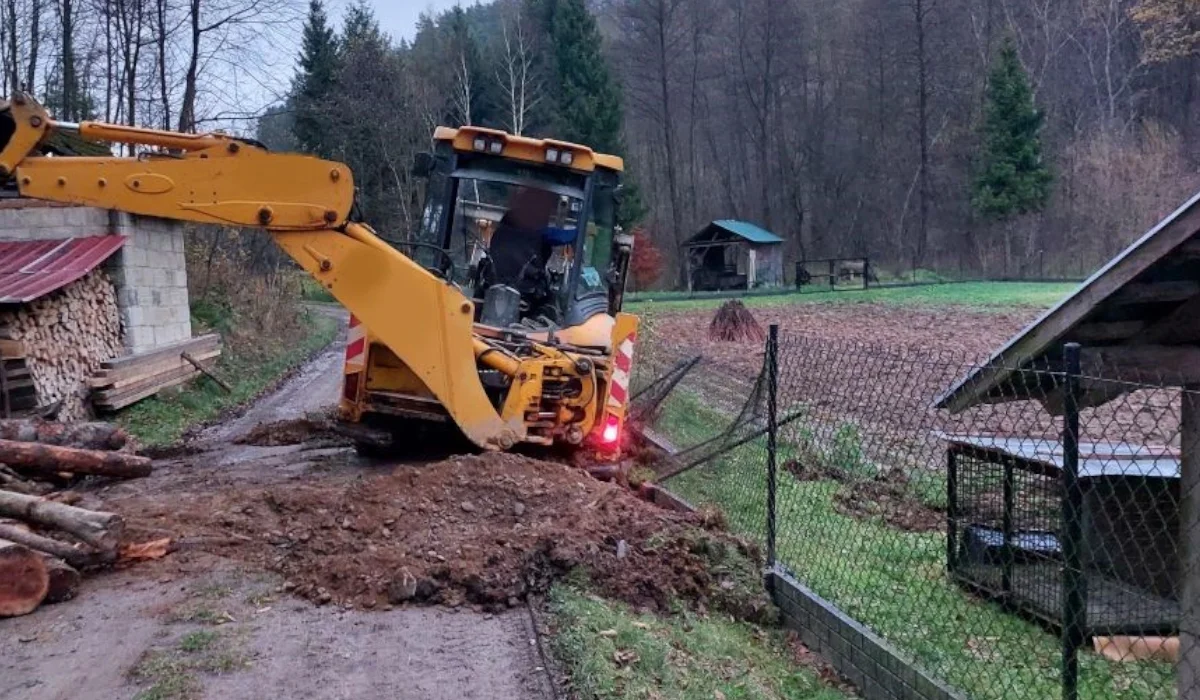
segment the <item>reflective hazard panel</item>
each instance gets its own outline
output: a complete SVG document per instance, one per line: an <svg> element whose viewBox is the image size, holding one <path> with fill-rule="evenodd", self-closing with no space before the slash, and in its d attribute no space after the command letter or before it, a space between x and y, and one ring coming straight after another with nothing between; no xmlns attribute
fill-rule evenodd
<svg viewBox="0 0 1200 700"><path fill-rule="evenodd" d="M631 380L634 352L637 336L638 318L630 314L618 313L615 318L612 337L613 357L613 368L609 379L603 414L597 425L600 444L616 446L619 442L628 406L631 389Z"/></svg>
<svg viewBox="0 0 1200 700"><path fill-rule="evenodd" d="M365 369L366 353L366 329L355 316L351 314L349 322L346 348L345 353L345 374L360 372Z"/></svg>

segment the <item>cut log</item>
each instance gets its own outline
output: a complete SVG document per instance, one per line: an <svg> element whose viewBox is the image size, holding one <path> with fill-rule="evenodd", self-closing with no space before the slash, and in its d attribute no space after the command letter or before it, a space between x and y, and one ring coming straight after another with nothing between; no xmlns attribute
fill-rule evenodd
<svg viewBox="0 0 1200 700"><path fill-rule="evenodd" d="M118 514L90 510L31 496L0 490L0 515L19 519L47 528L57 528L98 549L105 550L116 549L124 532L124 522Z"/></svg>
<svg viewBox="0 0 1200 700"><path fill-rule="evenodd" d="M710 340L729 342L736 342L749 341L761 343L766 337L764 331L750 312L740 300L735 299L726 302L719 308L710 324L708 336Z"/></svg>
<svg viewBox="0 0 1200 700"><path fill-rule="evenodd" d="M0 617L11 617L27 614L36 609L46 597L49 590L49 577L43 558L37 553L24 546L8 540L0 539Z"/></svg>
<svg viewBox="0 0 1200 700"><path fill-rule="evenodd" d="M43 559L48 575L48 590L43 603L55 603L67 601L75 597L81 580L79 571L62 560L44 553L38 553Z"/></svg>
<svg viewBox="0 0 1200 700"><path fill-rule="evenodd" d="M10 491L30 495L44 495L54 489L48 484L26 479L0 463L0 488Z"/></svg>
<svg viewBox="0 0 1200 700"><path fill-rule="evenodd" d="M129 435L125 430L110 423L98 422L63 423L34 419L0 419L0 439L40 443L86 449L109 450L119 450L128 443Z"/></svg>
<svg viewBox="0 0 1200 700"><path fill-rule="evenodd" d="M118 558L116 552L99 552L36 534L18 524L0 523L0 539L7 540L44 553L60 558L78 569L112 563Z"/></svg>
<svg viewBox="0 0 1200 700"><path fill-rule="evenodd" d="M147 476L152 472L151 461L147 458L125 453L88 450L0 439L0 462L19 469L51 474L66 472L77 474L99 475L123 478L134 478Z"/></svg>

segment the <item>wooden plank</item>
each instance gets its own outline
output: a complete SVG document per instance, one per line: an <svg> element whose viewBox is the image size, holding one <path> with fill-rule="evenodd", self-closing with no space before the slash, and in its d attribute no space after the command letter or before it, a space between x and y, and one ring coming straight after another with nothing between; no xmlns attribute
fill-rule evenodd
<svg viewBox="0 0 1200 700"><path fill-rule="evenodd" d="M164 389L184 383L201 375L192 367L190 374L183 376L160 385L146 389L140 392L125 395L120 398L115 398L102 402L95 402L98 407L109 410L116 410L130 405L153 395Z"/></svg>
<svg viewBox="0 0 1200 700"><path fill-rule="evenodd" d="M127 355L103 362L102 367L109 369L117 369L150 362L187 351L194 354L218 346L220 342L220 336L216 334L208 334L143 353L134 355Z"/></svg>
<svg viewBox="0 0 1200 700"><path fill-rule="evenodd" d="M1093 378L1169 385L1174 386L1200 384L1200 347L1191 346L1137 345L1122 345L1099 348L1084 348L1081 353L1083 374Z"/></svg>
<svg viewBox="0 0 1200 700"><path fill-rule="evenodd" d="M95 402L104 404L119 400L125 396L139 393L144 390L157 388L182 376L187 377L196 376L199 372L190 365L146 378L124 387L117 389L95 392Z"/></svg>
<svg viewBox="0 0 1200 700"><path fill-rule="evenodd" d="M1147 326L1143 320L1132 320L1134 321L1098 322L1087 323L1071 331L1068 335L1070 340L1084 344L1096 342L1108 342L1118 340L1124 340L1132 337L1139 333Z"/></svg>
<svg viewBox="0 0 1200 700"><path fill-rule="evenodd" d="M26 351L23 342L18 340L4 339L0 339L0 357L17 359L25 357Z"/></svg>
<svg viewBox="0 0 1200 700"><path fill-rule="evenodd" d="M149 365L141 365L109 370L100 370L88 380L89 385L94 388L115 387L126 386L134 381L143 379L175 369L182 367L188 364L183 358L182 353L178 356L168 357ZM193 356L200 361L212 360L220 356L222 350L218 347Z"/></svg>
<svg viewBox="0 0 1200 700"><path fill-rule="evenodd" d="M1178 302L1200 295L1200 282L1192 280L1172 280L1157 282L1129 284L1122 288L1114 297L1114 302L1123 305L1146 303L1155 303Z"/></svg>

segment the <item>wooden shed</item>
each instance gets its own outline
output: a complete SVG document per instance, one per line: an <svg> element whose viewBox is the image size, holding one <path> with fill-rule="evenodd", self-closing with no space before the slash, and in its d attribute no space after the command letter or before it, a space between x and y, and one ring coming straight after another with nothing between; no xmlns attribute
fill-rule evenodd
<svg viewBox="0 0 1200 700"><path fill-rule="evenodd" d="M1081 381L1078 403L1083 408L1103 405L1138 387L1137 381L1186 389L1179 399L1180 423L1178 493L1178 585L1180 657L1176 670L1179 698L1200 697L1200 534L1200 392L1200 284L1200 198L1198 194L1085 281L1080 288L999 349L983 367L962 378L937 402L939 407L957 412L979 404L1037 399L1053 413L1062 412L1062 390L1050 381L1062 365L1065 344L1078 343L1085 374L1089 367L1102 367L1131 382L1127 385ZM1129 501L1125 512L1136 512L1145 505Z"/></svg>
<svg viewBox="0 0 1200 700"><path fill-rule="evenodd" d="M709 224L683 244L682 248L688 267L688 291L715 291L779 287L783 285L783 238L749 222L733 220L717 220Z"/></svg>

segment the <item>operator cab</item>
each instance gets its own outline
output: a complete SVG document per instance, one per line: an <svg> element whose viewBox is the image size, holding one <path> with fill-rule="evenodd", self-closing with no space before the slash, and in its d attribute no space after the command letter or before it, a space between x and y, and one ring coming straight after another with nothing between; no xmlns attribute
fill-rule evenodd
<svg viewBox="0 0 1200 700"><path fill-rule="evenodd" d="M582 345L604 345L612 318L620 309L632 240L614 224L623 161L575 144L516 136L480 127L440 128L434 133L435 151L420 158L413 171L427 178L426 203L411 257L458 287L476 303L476 323L506 331L534 334L549 333ZM581 332L585 326L596 332Z"/></svg>

